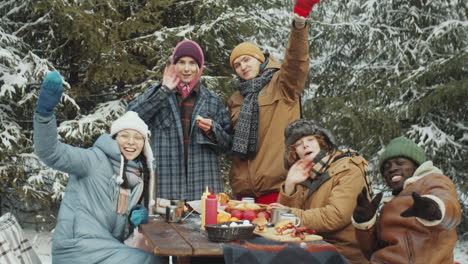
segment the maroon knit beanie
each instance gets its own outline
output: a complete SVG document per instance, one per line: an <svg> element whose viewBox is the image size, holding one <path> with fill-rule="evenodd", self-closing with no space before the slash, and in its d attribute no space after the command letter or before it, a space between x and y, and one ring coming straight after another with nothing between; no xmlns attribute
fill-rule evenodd
<svg viewBox="0 0 468 264"><path fill-rule="evenodd" d="M204 61L203 53L201 48L196 42L188 40L185 40L178 43L175 48L172 55L172 64L176 64L181 57L187 56L193 58L197 63L200 69L201 68L203 67Z"/></svg>

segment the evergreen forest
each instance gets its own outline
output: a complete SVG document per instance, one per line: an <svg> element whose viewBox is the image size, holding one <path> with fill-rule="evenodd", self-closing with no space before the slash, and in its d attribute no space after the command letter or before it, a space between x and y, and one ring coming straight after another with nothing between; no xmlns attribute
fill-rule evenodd
<svg viewBox="0 0 468 264"><path fill-rule="evenodd" d="M59 127L60 140L76 146L90 147L99 134L108 132L111 122L123 113L128 102L160 80L175 45L186 38L195 41L204 49L205 63L202 82L226 101L234 91L236 77L229 64L230 51L243 40L255 43L278 60L283 60L292 21L293 0L141 0L135 1L103 0L2 0L0 7L0 214L10 211L18 215L23 224L53 223L69 176L46 167L34 154L32 138L32 119L42 79L49 70L58 70L66 81L65 92L56 111ZM405 135L425 149L429 158L456 184L463 209L463 220L457 231L462 235L468 234L468 161L468 3L464 0L345 0L341 1L323 0L313 10L309 19L310 69L308 81L302 95L302 113L304 118L316 120L333 132L340 146L356 150L369 161L369 174L374 178L374 192L386 190L377 167L379 155L387 143L396 136ZM222 157L225 182L229 191L227 175L230 166L229 154Z"/></svg>

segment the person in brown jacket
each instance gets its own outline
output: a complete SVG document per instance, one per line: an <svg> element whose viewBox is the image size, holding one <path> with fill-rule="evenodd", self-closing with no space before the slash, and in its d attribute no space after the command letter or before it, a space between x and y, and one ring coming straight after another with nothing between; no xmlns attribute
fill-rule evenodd
<svg viewBox="0 0 468 264"><path fill-rule="evenodd" d="M333 135L328 130L321 127L315 122L302 119L293 122L285 129L285 145L287 146L284 157L284 164L289 170L286 180L280 189L279 204L271 204L270 207L281 206L290 207L292 213L301 219L301 225L314 230L328 242L336 246L338 250L351 264L363 264L368 263L358 246L351 220L352 213L356 205L356 198L363 188L369 186L366 177L367 164L366 160L355 152L350 150L337 150Z"/></svg>
<svg viewBox="0 0 468 264"><path fill-rule="evenodd" d="M309 55L308 28L306 19L313 6L320 0L297 0L293 10L295 15L284 60L281 64L271 56L262 52L254 43L244 42L234 48L230 56L230 65L239 78L236 86L237 90L228 101L228 105L234 130L234 135L232 147L232 163L230 173L230 185L235 195L239 198L248 196L256 198L256 203L267 203L276 202L280 184L284 181L287 172L282 165L282 156L277 154L284 151L283 136L283 131L289 123L300 118L300 95L305 85L309 69Z"/></svg>
<svg viewBox="0 0 468 264"><path fill-rule="evenodd" d="M366 193L360 194L357 199L357 205L353 214L353 223L356 228L356 234L362 251L372 263L382 263L401 264L405 263L424 264L454 264L453 252L457 239L456 226L461 222L461 210L455 186L452 181L433 165L431 161L426 161L424 150L412 141L402 136L394 139L387 146L380 158L380 170L388 186L392 191L393 196L385 198L379 211L378 207L382 199L382 192L370 201Z"/></svg>

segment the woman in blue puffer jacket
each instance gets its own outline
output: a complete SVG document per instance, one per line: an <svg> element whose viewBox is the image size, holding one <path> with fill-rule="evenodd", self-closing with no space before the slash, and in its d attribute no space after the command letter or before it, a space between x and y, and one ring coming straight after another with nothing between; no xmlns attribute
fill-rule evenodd
<svg viewBox="0 0 468 264"><path fill-rule="evenodd" d="M151 177L153 155L148 143L148 127L135 112L128 112L112 123L110 134L104 134L99 137L92 147L87 149L71 146L58 141L57 128L54 109L60 100L63 91L62 78L57 71L48 73L41 87L34 117L34 145L37 156L47 165L57 170L70 174L64 197L61 203L57 224L53 235L52 256L52 263L162 263L160 258L139 249L126 246L123 242L130 234L133 228L148 221L148 212L140 203L148 204L150 198L148 184Z"/></svg>

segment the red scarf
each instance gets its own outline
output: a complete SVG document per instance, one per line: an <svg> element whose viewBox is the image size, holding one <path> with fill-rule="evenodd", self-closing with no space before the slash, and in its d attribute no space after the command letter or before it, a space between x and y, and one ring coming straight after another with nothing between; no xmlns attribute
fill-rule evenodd
<svg viewBox="0 0 468 264"><path fill-rule="evenodd" d="M178 88L184 99L188 96L193 88L193 87L190 86L190 84L186 84L186 83L181 82L178 84ZM195 79L198 81L198 78Z"/></svg>

